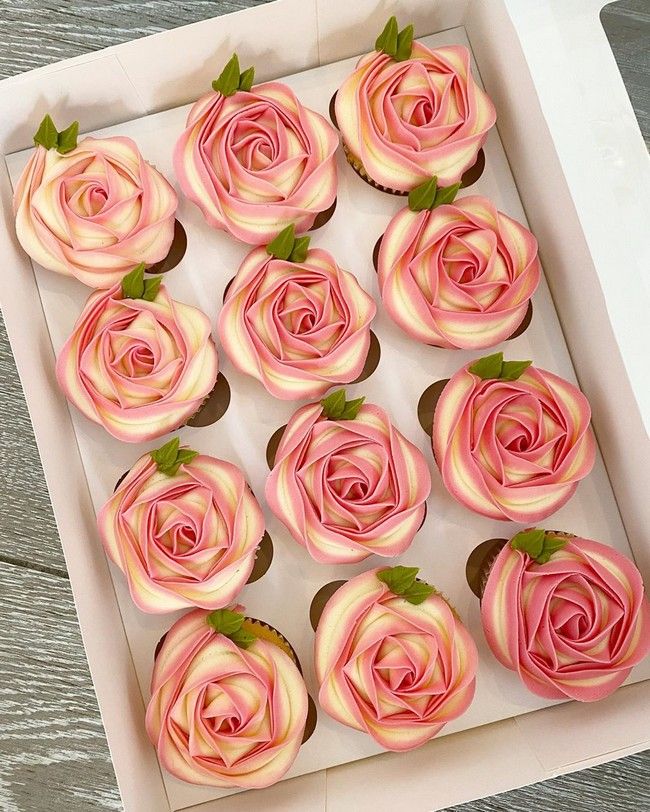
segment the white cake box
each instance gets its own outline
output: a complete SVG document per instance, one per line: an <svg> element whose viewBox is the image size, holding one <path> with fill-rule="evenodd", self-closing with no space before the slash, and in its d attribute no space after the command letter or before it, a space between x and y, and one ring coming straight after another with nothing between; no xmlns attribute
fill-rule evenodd
<svg viewBox="0 0 650 812"><path fill-rule="evenodd" d="M650 343L646 316L650 299L642 274L649 266L643 216L650 208L650 166L634 115L598 17L600 2L548 0L538 9L525 0L405 0L398 2L323 0L277 0L271 4L133 42L16 77L0 84L0 146L7 159L0 169L5 228L0 231L5 271L0 301L31 414L67 562L87 654L125 808L145 812L183 808L170 794L143 728L143 694L136 672L139 652L132 653L132 619L122 610L95 530L92 494L96 487L82 466L83 445L53 375L55 337L46 316L57 281L40 290L30 262L17 245L12 225L10 168L17 166L15 153L30 146L34 127L48 110L58 123L80 118L83 130L97 130L186 104L202 93L233 49L244 64L255 63L259 80L295 74L367 51L391 12L403 23L413 20L418 37L460 27L470 43L485 87L498 108L498 133L516 183L516 192L498 186L508 169L487 178L481 192L518 204L517 191L534 234L575 371L592 404L594 425L605 465L599 476L610 496L599 520L628 545L648 582L650 578L650 545L645 531L650 513L643 486L649 448L650 394L643 351ZM273 788L206 802L201 792L182 805L186 809L378 810L402 808L433 810L625 755L649 747L650 680L631 684L597 705L562 704L446 735L409 754L384 754L281 782ZM450 352L445 362L452 371L464 361ZM123 460L131 461L141 452L125 447ZM214 308L226 279L214 291ZM360 758L342 752L335 761ZM336 245L313 240L337 254ZM550 302L536 310L537 322Z"/></svg>

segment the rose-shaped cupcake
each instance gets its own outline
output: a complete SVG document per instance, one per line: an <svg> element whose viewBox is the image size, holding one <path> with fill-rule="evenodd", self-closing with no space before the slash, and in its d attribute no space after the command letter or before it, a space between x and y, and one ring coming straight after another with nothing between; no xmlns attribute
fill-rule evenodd
<svg viewBox="0 0 650 812"><path fill-rule="evenodd" d="M156 657L151 684L151 696L146 715L146 728L163 767L178 778L191 783L221 787L262 788L278 782L293 764L303 739L308 707L307 691L290 646L276 631L235 611L221 609L211 613L198 609L182 616L168 632Z"/></svg>
<svg viewBox="0 0 650 812"><path fill-rule="evenodd" d="M587 399L575 386L550 372L531 366L530 362L504 361L501 352L462 367L445 386L436 406L433 423L433 451L445 485L453 497L473 511L494 519L528 522L543 519L561 507L575 492L578 482L590 472L595 458L595 440L589 425L591 412Z"/></svg>
<svg viewBox="0 0 650 812"><path fill-rule="evenodd" d="M432 481L423 454L392 425L386 412L376 405L363 404L363 397L347 402L343 391L339 389L321 403L304 406L294 413L285 430L275 456L274 466L267 480L265 494L272 511L284 523L295 540L306 548L315 561L331 563L357 563L372 554L389 557L401 554L408 548L424 519Z"/></svg>
<svg viewBox="0 0 650 812"><path fill-rule="evenodd" d="M427 584L415 580L418 569L401 567L374 569L352 579L339 588L326 604L317 626L315 644L315 668L319 687L319 701L324 710L339 722L367 733L387 750L402 751L418 747L436 735L446 723L464 714L473 699L478 656L475 644L467 630L443 597Z"/></svg>
<svg viewBox="0 0 650 812"><path fill-rule="evenodd" d="M14 196L17 237L27 254L44 268L66 275L71 275L92 288L109 288L142 261L148 267L165 258L172 244L177 197L172 187L160 173L144 160L135 143L127 137L92 138L87 137L77 144L77 122L59 134L47 115L35 137L36 149L19 179Z"/></svg>
<svg viewBox="0 0 650 812"><path fill-rule="evenodd" d="M409 335L427 344L446 348L481 349L495 345L511 336L518 328L526 315L530 298L538 286L540 273L536 239L524 226L497 210L486 197L468 196L439 206L435 196L446 193L433 180L420 187L422 196L410 195L409 205L394 216L382 238L377 263L377 268L382 299L391 318Z"/></svg>
<svg viewBox="0 0 650 812"><path fill-rule="evenodd" d="M146 612L168 612L189 606L216 609L232 603L248 580L254 565L256 551L264 532L263 514L240 470L231 463L181 447L176 437L161 448L142 456L119 484L114 493L98 513L98 527L107 555L125 574L131 595L138 608Z"/></svg>
<svg viewBox="0 0 650 812"><path fill-rule="evenodd" d="M228 289L218 323L219 338L225 351L239 370L258 379L274 397L292 400L323 395L333 384L353 382L362 372L370 346L370 323L376 312L375 302L360 286L354 275L339 268L332 256L322 249L307 250L308 237L295 240L291 226L266 248L257 248L247 255Z"/></svg>
<svg viewBox="0 0 650 812"><path fill-rule="evenodd" d="M91 295L57 359L56 372L59 383L67 398L89 419L100 424L116 438L126 442L143 442L160 436L184 424L199 408L214 386L218 371L217 351L212 340L209 319L198 309L173 300L160 283L160 277L144 280L141 264L108 291L97 291Z"/></svg>
<svg viewBox="0 0 650 812"><path fill-rule="evenodd" d="M447 186L460 181L463 172L475 163L479 151L496 119L495 107L471 75L469 51L463 45L448 46L432 50L412 39L412 25L398 34L396 20L392 17L375 45L377 50L362 58L336 94L335 107L336 122L341 132L348 161L368 180L386 191L407 192L435 175L441 184Z"/></svg>
<svg viewBox="0 0 650 812"><path fill-rule="evenodd" d="M521 532L503 547L490 569L481 602L481 616L487 641L496 658L507 668L516 672L529 690L545 698L596 701L608 696L624 682L634 666L650 653L650 607L639 571L628 558L604 544L568 534L534 528Z"/></svg>
<svg viewBox="0 0 650 812"><path fill-rule="evenodd" d="M293 222L298 232L305 232L312 227L318 214L330 208L335 201L337 181L334 153L338 143L336 132L320 114L302 106L291 89L280 82L263 83L251 88L253 68L240 75L236 54L210 91L196 102L190 111L185 130L176 144L174 155L175 171L184 194L199 207L210 225L228 232L239 240L256 245L266 244L281 230Z"/></svg>

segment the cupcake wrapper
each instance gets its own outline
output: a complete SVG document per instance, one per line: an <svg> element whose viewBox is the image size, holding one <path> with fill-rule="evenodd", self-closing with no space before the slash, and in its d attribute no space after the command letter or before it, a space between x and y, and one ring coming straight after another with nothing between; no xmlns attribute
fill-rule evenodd
<svg viewBox="0 0 650 812"><path fill-rule="evenodd" d="M383 192L396 196L404 197L408 195L408 192L399 191L384 186L374 181L366 172L360 160L353 155L345 143L343 143L343 150L347 161L357 174L367 183L373 187Z"/></svg>

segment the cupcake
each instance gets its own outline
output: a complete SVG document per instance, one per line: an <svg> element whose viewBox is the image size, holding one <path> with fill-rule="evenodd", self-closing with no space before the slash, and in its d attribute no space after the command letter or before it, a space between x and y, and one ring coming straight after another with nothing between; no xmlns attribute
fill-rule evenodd
<svg viewBox="0 0 650 812"><path fill-rule="evenodd" d="M548 516L567 502L576 490L579 481L591 471L595 456L595 440L589 425L591 412L587 399L575 386L550 372L532 366L530 361L504 361L500 352L465 365L446 383L435 408L432 437L433 452L447 490L458 501L470 509L489 518L519 522L538 521Z"/></svg>
<svg viewBox="0 0 650 812"><path fill-rule="evenodd" d="M144 265L140 264L119 283L107 290L92 293L57 359L56 371L58 382L66 396L87 418L103 426L111 435L125 442L145 442L180 427L197 411L214 387L218 370L217 352L210 335L211 329L208 317L197 309L173 300L158 276L144 280Z"/></svg>
<svg viewBox="0 0 650 812"><path fill-rule="evenodd" d="M274 466L267 480L265 491L266 499L273 512L316 561L327 563L357 563L372 554L388 557L399 555L409 547L426 516L426 501L431 489L430 474L423 454L391 424L388 414L377 405L364 404L364 397L347 401L343 389L333 393L320 403L306 405L294 413L285 430L276 453Z"/></svg>
<svg viewBox="0 0 650 812"><path fill-rule="evenodd" d="M233 464L180 446L177 436L160 448L143 455L121 481L97 516L99 533L108 557L125 574L133 602L144 612L160 613L196 606L206 609L222 608L233 602L251 575L258 546L264 533L264 516L241 471Z"/></svg>
<svg viewBox="0 0 650 812"><path fill-rule="evenodd" d="M258 379L273 397L290 400L321 396L334 384L352 382L361 375L370 346L370 323L376 312L375 302L360 286L354 275L338 267L333 257L323 249L308 249L309 237L295 238L293 225L286 227L266 248L256 248L247 255L227 291L218 322L219 337L225 352L239 370Z"/></svg>
<svg viewBox="0 0 650 812"><path fill-rule="evenodd" d="M516 332L527 315L530 299L538 286L541 274L535 237L522 225L496 209L489 199L479 196L468 196L453 200L458 187L438 187L434 177L409 193L409 205L394 216L381 240L377 261L378 278L383 303L392 319L411 337L426 344L449 349L482 349L500 343Z"/></svg>
<svg viewBox="0 0 650 812"><path fill-rule="evenodd" d="M210 91L196 102L190 111L185 130L178 140L174 152L175 171L184 194L199 207L206 220L212 227L226 231L239 240L256 245L265 245L292 222L301 234L312 227L318 215L333 206L336 196L337 179L334 154L338 141L336 132L320 114L302 106L291 89L280 82L268 82L252 87L254 68L249 68L240 74L238 56L234 55Z"/></svg>
<svg viewBox="0 0 650 812"><path fill-rule="evenodd" d="M478 656L475 643L453 609L433 587L416 579L418 568L398 567L370 570L350 580L338 589L326 604L317 626L315 644L315 665L321 707L332 717L343 724L368 734L387 750L404 751L420 746L439 733L445 724L461 716L473 701Z"/></svg>
<svg viewBox="0 0 650 812"><path fill-rule="evenodd" d="M392 16L376 42L376 50L362 58L337 92L334 107L336 122L341 133L347 160L363 178L378 188L396 194L405 194L436 175L440 186L449 186L460 181L464 172L476 162L478 153L496 119L495 109L489 98L476 83L471 73L469 50L459 45L430 49L413 39L413 27L409 25L399 33L396 18Z"/></svg>
<svg viewBox="0 0 650 812"><path fill-rule="evenodd" d="M611 694L625 681L634 666L650 653L650 603L646 597L640 573L628 558L604 544L567 533L531 528L515 535L502 549L489 569L481 602L481 616L486 639L495 657L507 668L518 673L523 683L531 692L548 699L573 699L585 702L597 701Z"/></svg>
<svg viewBox="0 0 650 812"><path fill-rule="evenodd" d="M16 186L14 198L17 237L22 247L33 260L46 269L74 277L92 288L109 288L116 284L141 261L148 267L166 258L173 240L177 197L172 187L160 173L143 159L135 143L129 138L117 136L104 138L85 137L77 143L78 121L59 133L49 115L43 120L34 138L36 147Z"/></svg>
<svg viewBox="0 0 650 812"><path fill-rule="evenodd" d="M146 729L163 767L177 778L190 783L226 788L264 788L281 780L294 762L302 741L307 717L308 695L293 650L279 633L259 621L247 618L237 610L219 609L213 612L197 609L184 615L168 631L156 656L151 683L151 697L146 714Z"/></svg>

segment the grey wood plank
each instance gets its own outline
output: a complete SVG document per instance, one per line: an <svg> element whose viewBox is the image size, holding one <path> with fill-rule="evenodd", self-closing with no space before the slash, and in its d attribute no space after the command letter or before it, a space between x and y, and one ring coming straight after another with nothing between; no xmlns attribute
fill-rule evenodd
<svg viewBox="0 0 650 812"><path fill-rule="evenodd" d="M0 628L4 631L0 636L0 809L6 812L78 812L121 809L121 805L108 750L86 662L68 582L60 577L7 564L0 565Z"/></svg>
<svg viewBox="0 0 650 812"><path fill-rule="evenodd" d="M646 143L650 147L650 0L620 0L603 7L600 18L621 73Z"/></svg>

